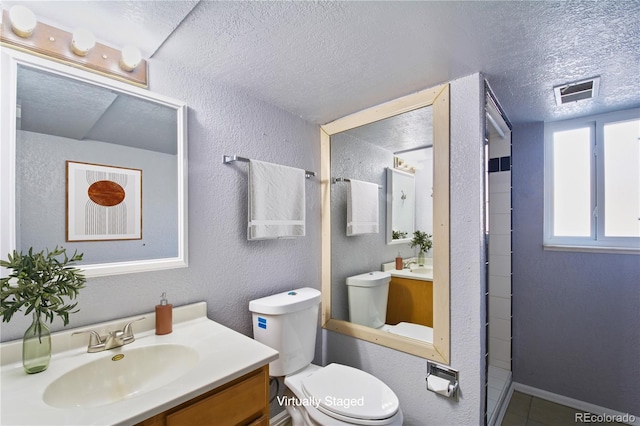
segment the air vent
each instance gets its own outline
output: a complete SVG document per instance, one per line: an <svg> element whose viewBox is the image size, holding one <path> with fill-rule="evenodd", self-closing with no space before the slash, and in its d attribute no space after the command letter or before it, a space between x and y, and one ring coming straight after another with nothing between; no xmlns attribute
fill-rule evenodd
<svg viewBox="0 0 640 426"><path fill-rule="evenodd" d="M560 86L555 86L554 89L556 104L561 105L586 99L591 99L598 95L600 76L565 84Z"/></svg>

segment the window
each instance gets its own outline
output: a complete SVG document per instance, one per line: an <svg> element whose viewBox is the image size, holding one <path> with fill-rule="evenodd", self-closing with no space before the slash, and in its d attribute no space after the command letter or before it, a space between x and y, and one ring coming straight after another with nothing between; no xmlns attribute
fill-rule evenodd
<svg viewBox="0 0 640 426"><path fill-rule="evenodd" d="M634 109L619 112L545 124L545 195L544 244L547 249L585 250L622 250L640 253L640 110Z"/></svg>

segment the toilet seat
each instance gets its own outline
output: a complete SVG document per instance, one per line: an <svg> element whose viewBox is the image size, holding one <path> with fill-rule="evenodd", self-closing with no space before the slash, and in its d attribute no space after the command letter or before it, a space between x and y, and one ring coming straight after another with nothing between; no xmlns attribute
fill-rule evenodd
<svg viewBox="0 0 640 426"><path fill-rule="evenodd" d="M329 364L329 365L304 378L301 387L306 397L317 402L317 410L333 418L354 424L369 425L386 424L399 410L399 401L394 392L382 381L366 372L340 364Z"/></svg>

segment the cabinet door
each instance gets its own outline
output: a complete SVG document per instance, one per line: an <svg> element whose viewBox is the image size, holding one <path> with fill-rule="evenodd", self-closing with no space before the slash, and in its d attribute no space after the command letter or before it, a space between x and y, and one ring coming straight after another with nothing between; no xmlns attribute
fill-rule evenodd
<svg viewBox="0 0 640 426"><path fill-rule="evenodd" d="M167 415L166 420L166 426L197 426L214 425L218 426L254 424L255 420L259 422L255 424L261 424L260 420L264 415L268 419L268 374L266 369L260 369L247 378L186 407Z"/></svg>
<svg viewBox="0 0 640 426"><path fill-rule="evenodd" d="M430 281L417 280L397 277L392 277L390 284L388 296L386 324L396 325L400 322L407 322L426 326L433 327L433 283Z"/></svg>

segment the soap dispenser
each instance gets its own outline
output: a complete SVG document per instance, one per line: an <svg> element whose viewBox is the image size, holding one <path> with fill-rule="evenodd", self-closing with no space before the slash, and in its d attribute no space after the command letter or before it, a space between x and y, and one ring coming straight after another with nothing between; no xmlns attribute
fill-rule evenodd
<svg viewBox="0 0 640 426"><path fill-rule="evenodd" d="M403 268L403 260L400 253L398 253L398 255L395 259L395 269L398 270L402 270Z"/></svg>
<svg viewBox="0 0 640 426"><path fill-rule="evenodd" d="M172 304L168 304L165 291L161 296L161 301L159 305L156 305L155 309L156 335L163 335L168 334L172 332Z"/></svg>

